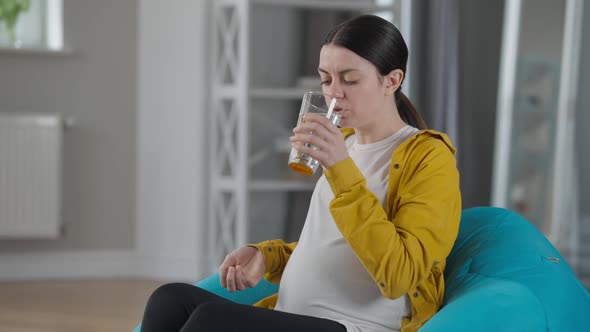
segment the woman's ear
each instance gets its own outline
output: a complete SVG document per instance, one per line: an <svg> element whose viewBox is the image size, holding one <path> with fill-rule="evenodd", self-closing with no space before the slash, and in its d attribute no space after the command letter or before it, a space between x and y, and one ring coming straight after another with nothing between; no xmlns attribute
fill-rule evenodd
<svg viewBox="0 0 590 332"><path fill-rule="evenodd" d="M394 69L384 77L385 89L385 94L388 95L392 95L398 90L402 83L404 78L404 74L402 70L400 69Z"/></svg>

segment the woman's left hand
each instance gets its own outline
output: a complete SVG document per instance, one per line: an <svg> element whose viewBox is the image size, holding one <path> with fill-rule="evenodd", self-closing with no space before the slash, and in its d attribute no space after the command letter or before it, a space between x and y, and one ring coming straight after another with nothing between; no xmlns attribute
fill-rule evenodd
<svg viewBox="0 0 590 332"><path fill-rule="evenodd" d="M348 151L344 142L344 137L340 130L327 118L321 115L309 113L305 115L301 125L292 130L296 134L290 137L291 145L298 151L306 154L317 160L326 169L343 160L349 157ZM305 146L306 142L318 147L317 150Z"/></svg>

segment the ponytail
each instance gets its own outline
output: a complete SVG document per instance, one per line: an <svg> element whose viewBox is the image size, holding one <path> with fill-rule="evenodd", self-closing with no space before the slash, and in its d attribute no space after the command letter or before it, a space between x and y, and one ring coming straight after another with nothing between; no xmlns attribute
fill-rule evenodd
<svg viewBox="0 0 590 332"><path fill-rule="evenodd" d="M399 114L402 120L406 123L416 128L421 130L428 129L426 123L422 117L417 111L409 99L398 89L395 93L395 99Z"/></svg>

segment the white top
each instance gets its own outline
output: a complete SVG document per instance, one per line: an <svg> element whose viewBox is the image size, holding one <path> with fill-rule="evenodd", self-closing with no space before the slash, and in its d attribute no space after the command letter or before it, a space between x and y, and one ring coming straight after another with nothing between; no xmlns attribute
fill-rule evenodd
<svg viewBox="0 0 590 332"><path fill-rule="evenodd" d="M348 331L392 332L401 330L402 318L411 314L408 295L392 300L382 296L376 283L362 265L338 229L329 211L329 204L334 197L331 188L324 175L318 180L313 193L307 217L299 241L286 266L281 279L278 300L275 310L335 320L344 325ZM369 144L357 144L355 134L346 139L349 154L366 178L367 188L375 194L384 206L386 201L388 187L389 169L393 152L404 141L419 131L415 127L405 126L389 137L381 141Z"/></svg>

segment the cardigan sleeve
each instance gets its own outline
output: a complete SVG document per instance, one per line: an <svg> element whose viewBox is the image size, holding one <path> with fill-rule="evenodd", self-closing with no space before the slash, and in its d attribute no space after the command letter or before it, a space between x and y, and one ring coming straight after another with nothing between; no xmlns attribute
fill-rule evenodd
<svg viewBox="0 0 590 332"><path fill-rule="evenodd" d="M250 244L249 246L255 247L263 253L265 262L265 271L264 278L270 282L275 284L279 283L288 260L289 260L290 256L297 244L297 242L287 243L282 240L269 240L254 244Z"/></svg>
<svg viewBox="0 0 590 332"><path fill-rule="evenodd" d="M405 165L391 168L390 181L394 178L399 179L399 185L396 193L389 192L387 204L391 206L393 213L389 217L378 198L367 188L364 177L352 159L348 158L326 170L326 176L335 196L330 205L330 211L338 227L358 258L380 288L382 295L388 298L397 298L407 293L425 280L429 275L432 267L444 261L450 252L457 235L461 210L461 201L459 185L459 177L453 153L444 142L434 139L421 142L420 147L413 150Z"/></svg>

